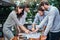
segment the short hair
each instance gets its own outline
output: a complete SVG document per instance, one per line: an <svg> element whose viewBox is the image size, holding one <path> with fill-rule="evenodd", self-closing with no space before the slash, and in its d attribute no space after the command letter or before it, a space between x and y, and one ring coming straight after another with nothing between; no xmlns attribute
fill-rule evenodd
<svg viewBox="0 0 60 40"><path fill-rule="evenodd" d="M43 0L40 4L40 6L44 6L44 4L47 5L49 5L49 3L44 1Z"/></svg>
<svg viewBox="0 0 60 40"><path fill-rule="evenodd" d="M26 5L25 3L24 8L29 8L30 7L27 3Z"/></svg>
<svg viewBox="0 0 60 40"><path fill-rule="evenodd" d="M44 11L44 8L43 10L40 6L38 9L38 11Z"/></svg>

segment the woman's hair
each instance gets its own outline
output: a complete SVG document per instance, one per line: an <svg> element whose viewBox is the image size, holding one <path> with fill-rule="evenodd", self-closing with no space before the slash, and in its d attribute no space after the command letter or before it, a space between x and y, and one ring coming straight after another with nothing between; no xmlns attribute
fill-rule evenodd
<svg viewBox="0 0 60 40"><path fill-rule="evenodd" d="M17 13L17 16L18 18L23 16L24 14L24 6L22 5L18 6L17 5L15 8L15 11L18 12L18 8L19 6L19 9L23 9L21 13L19 14Z"/></svg>
<svg viewBox="0 0 60 40"><path fill-rule="evenodd" d="M40 11L45 12L43 11L45 10L40 7L38 7L38 11Z"/></svg>

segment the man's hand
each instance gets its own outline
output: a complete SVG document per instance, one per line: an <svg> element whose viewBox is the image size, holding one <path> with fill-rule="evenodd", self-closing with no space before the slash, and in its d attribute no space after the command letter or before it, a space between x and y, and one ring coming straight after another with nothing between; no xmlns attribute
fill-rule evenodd
<svg viewBox="0 0 60 40"><path fill-rule="evenodd" d="M46 40L47 36L43 35L41 35L41 40Z"/></svg>

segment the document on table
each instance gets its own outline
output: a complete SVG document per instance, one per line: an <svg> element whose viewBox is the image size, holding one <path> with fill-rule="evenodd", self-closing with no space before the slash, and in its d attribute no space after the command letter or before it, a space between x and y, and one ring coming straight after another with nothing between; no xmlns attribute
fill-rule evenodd
<svg viewBox="0 0 60 40"><path fill-rule="evenodd" d="M29 34L23 33L21 34L25 37L27 37L27 39L32 38L39 38L41 34L40 32L38 33L31 33Z"/></svg>

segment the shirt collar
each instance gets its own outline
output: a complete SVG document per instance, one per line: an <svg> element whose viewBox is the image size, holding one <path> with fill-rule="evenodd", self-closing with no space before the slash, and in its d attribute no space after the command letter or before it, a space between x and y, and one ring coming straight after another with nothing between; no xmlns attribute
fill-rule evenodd
<svg viewBox="0 0 60 40"><path fill-rule="evenodd" d="M49 6L48 11L53 7L51 6Z"/></svg>

